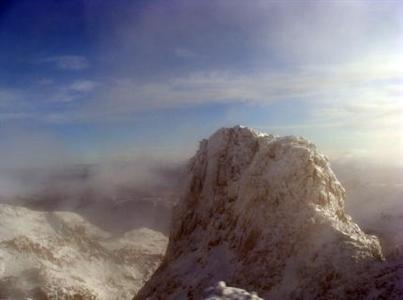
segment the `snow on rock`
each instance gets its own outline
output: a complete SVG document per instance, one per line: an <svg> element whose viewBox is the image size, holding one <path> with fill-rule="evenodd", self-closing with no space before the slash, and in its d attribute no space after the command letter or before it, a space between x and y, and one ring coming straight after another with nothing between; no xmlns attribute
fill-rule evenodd
<svg viewBox="0 0 403 300"><path fill-rule="evenodd" d="M140 229L129 232L120 237L113 237L108 233L97 228L78 215L67 212L40 212L27 209L22 207L0 204L0 299L99 299L103 300L122 299L130 299L141 287L150 276L160 263L167 241L166 237L159 233L148 229Z"/></svg>
<svg viewBox="0 0 403 300"><path fill-rule="evenodd" d="M258 296L255 292L249 293L241 289L232 287L227 287L225 283L226 282L220 281L222 282L218 282L216 286L206 289L205 292L206 296L205 296L204 300L263 300L262 298L258 297Z"/></svg>
<svg viewBox="0 0 403 300"><path fill-rule="evenodd" d="M247 128L238 126L219 130L208 139L201 142L199 149L188 165L189 178L182 198L174 211L168 247L166 254L161 265L134 299L200 299L205 289L223 280L230 285L257 292L263 299L370 299L374 295L391 299L402 299L398 284L402 268L396 265L386 268L381 248L377 237L365 234L344 211L344 190L332 171L327 158L318 152L314 145L304 139L296 137L276 137L272 135L262 134Z"/></svg>

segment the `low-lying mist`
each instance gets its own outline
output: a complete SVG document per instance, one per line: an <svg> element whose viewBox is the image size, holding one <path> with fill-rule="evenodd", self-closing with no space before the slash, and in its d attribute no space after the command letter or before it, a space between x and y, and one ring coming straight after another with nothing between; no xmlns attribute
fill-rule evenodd
<svg viewBox="0 0 403 300"><path fill-rule="evenodd" d="M77 212L99 227L118 234L134 228L145 227L168 233L169 223L172 207L178 199L184 178L184 167L188 158L180 160L150 154L124 159L109 159L89 164L76 160L59 146L47 138L29 137L25 136L17 141L15 138L0 150L0 201L25 206L39 210L65 210ZM331 166L346 190L346 210L361 227L368 232L380 235L384 245L393 253L393 247L402 243L403 239L403 195L403 166L388 166L352 159L350 160L334 160Z"/></svg>
<svg viewBox="0 0 403 300"><path fill-rule="evenodd" d="M392 255L403 249L403 167L399 165L385 165L355 160L357 161L335 161L332 165L334 171L346 190L346 211L361 228L368 233L377 235L381 240L385 255Z"/></svg>
<svg viewBox="0 0 403 300"><path fill-rule="evenodd" d="M59 141L46 134L13 132L4 136L0 143L0 202L24 206L34 209L47 211L64 210L77 212L98 226L109 231L119 233L138 227L147 227L167 233L171 208L178 198L178 191L182 178L183 162L176 159L168 158L155 153L141 154L127 158L111 158L99 159L95 162L89 163L83 163L83 159L79 159L66 149Z"/></svg>
<svg viewBox="0 0 403 300"><path fill-rule="evenodd" d="M96 225L106 230L118 233L138 227L147 227L166 232L168 227L171 208L178 198L179 185L182 178L182 164L164 161L155 161L151 158L142 158L141 160L121 161L110 161L97 164L75 164L46 168L25 168L15 169L9 174L1 174L1 186L12 186L1 198L2 202L16 204L39 210L51 211L60 210L73 211L83 215Z"/></svg>

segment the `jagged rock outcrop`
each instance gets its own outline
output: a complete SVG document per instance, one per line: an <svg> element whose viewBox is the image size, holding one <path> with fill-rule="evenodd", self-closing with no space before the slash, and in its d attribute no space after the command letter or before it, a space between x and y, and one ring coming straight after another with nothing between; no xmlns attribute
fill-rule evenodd
<svg viewBox="0 0 403 300"><path fill-rule="evenodd" d="M116 237L92 225L80 216L76 214L67 212L40 212L21 207L4 204L0 204L0 299L66 300L71 299L91 300L95 299L106 300L113 300L130 299L141 287L159 265L166 247L167 238L160 233L145 228L127 232L121 236Z"/></svg>
<svg viewBox="0 0 403 300"><path fill-rule="evenodd" d="M134 299L201 299L205 289L222 280L230 285L257 292L263 299L368 299L382 297L398 299L401 291L395 278L387 283L381 276L391 278L401 272L401 266L393 265L400 271L384 268L382 251L377 237L365 234L344 211L344 190L332 171L326 157L317 152L315 146L302 138L292 137L278 137L259 133L253 130L239 127L220 129L207 140L203 140L198 151L189 163L188 170L189 179L182 198L174 211L168 247L163 263Z"/></svg>

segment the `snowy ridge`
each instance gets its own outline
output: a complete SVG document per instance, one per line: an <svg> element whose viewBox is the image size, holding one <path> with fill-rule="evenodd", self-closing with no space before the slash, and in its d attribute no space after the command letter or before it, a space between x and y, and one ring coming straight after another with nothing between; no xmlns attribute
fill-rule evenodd
<svg viewBox="0 0 403 300"><path fill-rule="evenodd" d="M66 212L40 212L10 205L0 204L0 299L99 299L103 300L122 299L129 299L136 293L157 267L161 260L166 246L167 239L161 234L148 229L133 230L120 237L113 237L108 233L92 225L77 214Z"/></svg>
<svg viewBox="0 0 403 300"><path fill-rule="evenodd" d="M365 234L344 211L344 190L332 171L326 157L317 152L315 146L302 138L292 137L276 137L238 126L219 130L208 139L201 142L199 150L188 165L189 181L185 187L183 196L174 212L168 248L162 264L134 299L201 299L204 290L222 280L233 286L256 292L265 299L374 299L381 296L400 300L403 294L399 279L403 269L398 263L386 268L378 238Z"/></svg>

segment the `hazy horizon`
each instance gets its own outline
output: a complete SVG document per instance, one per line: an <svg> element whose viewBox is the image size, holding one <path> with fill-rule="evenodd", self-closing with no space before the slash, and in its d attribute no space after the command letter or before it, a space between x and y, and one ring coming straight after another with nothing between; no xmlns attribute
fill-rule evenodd
<svg viewBox="0 0 403 300"><path fill-rule="evenodd" d="M391 165L402 164L402 95L403 7L400 1L283 1L180 1L94 1L90 0L56 1L3 0L0 6L0 102L0 166L12 164L46 164L50 161L97 162L112 158L125 158L144 153L177 158L191 155L200 139L206 137L219 127L240 124L275 134L304 136L317 144L320 150L333 159L355 159Z"/></svg>

